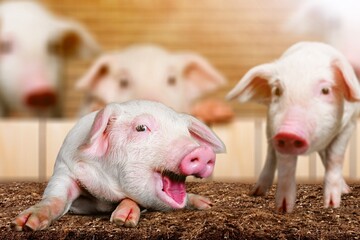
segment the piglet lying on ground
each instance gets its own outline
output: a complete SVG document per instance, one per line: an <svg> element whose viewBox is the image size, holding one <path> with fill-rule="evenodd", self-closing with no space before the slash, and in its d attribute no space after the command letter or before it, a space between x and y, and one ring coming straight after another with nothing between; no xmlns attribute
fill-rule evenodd
<svg viewBox="0 0 360 240"><path fill-rule="evenodd" d="M277 61L257 66L252 69L242 78L238 84L228 95L229 99L237 98L240 102L257 101L268 105L267 127L268 149L266 162L259 179L252 193L254 195L264 195L272 184L276 165L278 170L278 183L276 197L276 208L282 212L292 212L295 203L296 193L295 172L298 155L307 154L315 151L319 153L325 168L324 206L340 207L341 193L346 193L350 191L342 176L342 169L345 150L351 134L354 130L356 118L359 110L360 90L360 85L350 64L340 52L325 44L313 42L303 42L294 45L283 54Z"/></svg>
<svg viewBox="0 0 360 240"><path fill-rule="evenodd" d="M111 221L119 225L136 226L140 216L140 206L155 210L167 210L185 208L205 209L210 207L210 201L202 196L186 193L185 184L186 176L191 175L202 178L207 177L212 173L215 162L215 153L225 152L225 147L221 140L205 125L192 116L178 113L159 103L141 100L135 100L119 104L110 104L100 111L89 114L80 119L65 139L57 158L53 175L45 190L42 201L18 215L11 225L17 230L22 230L26 229L39 230L46 228L54 221L70 210L75 213L84 214L113 211Z"/></svg>

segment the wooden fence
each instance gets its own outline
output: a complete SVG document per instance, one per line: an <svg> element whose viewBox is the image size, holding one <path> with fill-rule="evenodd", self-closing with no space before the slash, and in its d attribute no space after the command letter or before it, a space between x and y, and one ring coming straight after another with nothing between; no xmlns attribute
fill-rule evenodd
<svg viewBox="0 0 360 240"><path fill-rule="evenodd" d="M41 181L46 180L51 176L56 157L62 143L67 133L76 122L72 120L0 120L0 181L24 180ZM218 155L216 165L212 179L217 180L250 181L255 181L260 172L265 160L266 148L267 142L265 134L265 118L238 118L229 124L219 125L214 125L213 129L225 143L227 147L227 153ZM347 150L343 173L346 178L354 180L360 179L360 163L357 163L360 156L360 141L357 141L360 135L360 130L357 129L351 140ZM297 177L306 180L314 181L322 178L324 174L324 168L319 158L316 154L311 154L313 155L300 157L298 161L297 173Z"/></svg>

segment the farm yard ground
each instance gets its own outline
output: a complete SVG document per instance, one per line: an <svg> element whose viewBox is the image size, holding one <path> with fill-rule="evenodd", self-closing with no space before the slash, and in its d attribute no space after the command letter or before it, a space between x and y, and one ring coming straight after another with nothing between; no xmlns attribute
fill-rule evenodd
<svg viewBox="0 0 360 240"><path fill-rule="evenodd" d="M169 212L153 212L149 211L142 213L138 227L132 228L119 227L109 222L110 214L98 216L86 216L66 214L50 226L47 230L36 232L16 232L10 229L10 222L19 212L39 201L46 183L11 182L7 183L0 183L0 239L151 239L204 239L208 240L215 239L360 239L360 183L354 183L350 184L352 192L342 197L341 207L337 209L324 209L323 204L323 186L319 184L298 184L296 207L292 214L278 214L274 209L274 202L275 184L266 197L249 197L248 193L252 185L241 183L209 182L189 182L187 187L188 191L206 196L212 200L214 206L210 209L205 211L184 210Z"/></svg>

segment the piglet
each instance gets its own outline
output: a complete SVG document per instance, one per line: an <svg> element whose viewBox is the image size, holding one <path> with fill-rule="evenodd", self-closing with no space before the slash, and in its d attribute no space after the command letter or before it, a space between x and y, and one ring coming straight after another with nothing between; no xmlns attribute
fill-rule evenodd
<svg viewBox="0 0 360 240"><path fill-rule="evenodd" d="M112 102L122 102L134 99L143 99L157 101L161 102L180 112L185 112L195 114L203 120L210 120L214 122L232 117L232 111L226 104L218 100L216 105L219 110L215 112L210 109L205 114L198 110L192 111L194 102L205 95L218 89L227 82L223 75L204 57L194 52L177 52L169 51L157 45L143 44L136 44L118 51L104 54L98 58L86 73L78 80L76 85L78 89L86 92L86 98L81 110L80 116L97 109L103 105ZM200 108L207 108L206 102Z"/></svg>
<svg viewBox="0 0 360 240"><path fill-rule="evenodd" d="M340 207L341 193L346 193L350 191L342 176L343 159L347 144L354 129L357 115L359 111L360 85L350 64L341 53L330 46L322 43L312 42L301 42L292 46L276 61L257 66L248 71L240 81L228 94L228 99L237 99L241 102L254 101L266 104L268 108L267 119L267 128L268 148L266 162L259 179L252 192L253 196L264 195L272 184L276 167L278 171L278 182L276 196L276 209L281 212L292 212L295 204L296 193L295 172L298 155L309 154L313 152L318 152L325 167L324 194L324 206Z"/></svg>
<svg viewBox="0 0 360 240"><path fill-rule="evenodd" d="M87 30L79 23L53 14L40 4L35 1L25 1L1 1L0 7L0 116L8 116L14 114L22 113L26 115L34 115L38 114L58 117L62 115L62 98L63 94L62 87L63 70L65 60L72 58L86 58L94 55L98 53L100 49L97 43Z"/></svg>
<svg viewBox="0 0 360 240"><path fill-rule="evenodd" d="M299 34L311 34L320 38L326 42L340 50L350 62L359 78L360 75L360 49L359 45L360 37L360 17L359 13L360 5L360 1L356 0L334 0L330 1L326 0L319 0L315 1L309 0L300 1L295 11L289 15L290 17L285 25L285 30Z"/></svg>
<svg viewBox="0 0 360 240"><path fill-rule="evenodd" d="M199 178L204 178L210 176L214 168L216 153L225 152L225 147L222 141L204 124L192 116L178 113L160 103L142 100L134 100L123 103L113 103L108 105L100 111L91 113L81 118L69 133L64 142L57 157L53 175L48 183L41 201L18 215L12 224L13 228L20 231L25 229L38 230L44 229L61 216L69 211L79 214L88 214L112 211L111 221L119 225L136 226L140 216L140 206L149 209L164 211L185 208L205 209L210 207L211 203L207 198L193 194L187 194L185 186L185 180L187 176L192 175Z"/></svg>

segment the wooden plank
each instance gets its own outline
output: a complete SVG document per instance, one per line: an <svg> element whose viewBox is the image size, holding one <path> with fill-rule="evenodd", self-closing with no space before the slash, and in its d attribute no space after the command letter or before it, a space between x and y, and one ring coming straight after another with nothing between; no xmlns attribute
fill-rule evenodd
<svg viewBox="0 0 360 240"><path fill-rule="evenodd" d="M46 137L47 141L46 146L46 177L48 178L53 174L53 170L56 158L64 140L66 136L72 127L75 125L76 121L72 120L48 120L47 125L46 131L47 135Z"/></svg>
<svg viewBox="0 0 360 240"><path fill-rule="evenodd" d="M0 180L11 180L26 179L37 180L38 176L38 152L39 148L38 143L38 134L39 126L37 120L2 120L0 122Z"/></svg>

